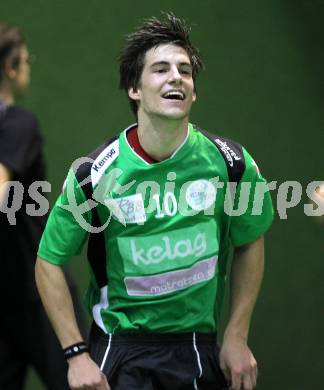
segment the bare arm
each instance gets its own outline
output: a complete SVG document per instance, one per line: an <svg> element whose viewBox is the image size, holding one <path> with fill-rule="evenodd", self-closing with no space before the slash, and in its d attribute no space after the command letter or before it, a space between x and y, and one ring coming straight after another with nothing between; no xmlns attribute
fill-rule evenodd
<svg viewBox="0 0 324 390"><path fill-rule="evenodd" d="M11 173L6 166L0 163L0 206L4 200L4 196L6 192L7 186L7 182L11 180Z"/></svg>
<svg viewBox="0 0 324 390"><path fill-rule="evenodd" d="M257 370L257 364L255 359L247 344L250 322L252 314L259 291L262 280L264 268L264 241L263 236L253 242L235 249L231 272L230 283L230 314L228 323L225 330L223 343L220 354L220 364L225 374L230 381L234 390L250 390L254 388L256 384Z"/></svg>
<svg viewBox="0 0 324 390"><path fill-rule="evenodd" d="M71 295L68 287L61 267L52 264L37 257L35 269L36 282L44 307L62 346L64 348L78 342L83 341L76 320ZM105 377L96 364L90 357L87 352L69 359L68 381L71 389L81 389L85 388L89 389L106 390L110 389Z"/></svg>

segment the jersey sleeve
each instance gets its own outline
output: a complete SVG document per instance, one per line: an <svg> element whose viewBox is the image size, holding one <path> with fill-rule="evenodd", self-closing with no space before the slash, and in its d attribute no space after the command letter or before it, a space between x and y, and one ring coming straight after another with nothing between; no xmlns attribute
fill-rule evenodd
<svg viewBox="0 0 324 390"><path fill-rule="evenodd" d="M266 180L262 176L257 165L249 153L243 148L245 163L245 170L241 180L236 189L234 201L234 211L231 217L230 228L230 234L231 240L234 246L240 246L254 241L266 232L272 223L274 215L271 197L268 189Z"/></svg>
<svg viewBox="0 0 324 390"><path fill-rule="evenodd" d="M88 206L87 199L72 169L71 168L63 187L62 193L58 198L50 214L44 231L40 243L38 251L38 256L51 263L57 265L62 265L68 261L71 257L80 253L88 235L88 231L87 227L91 224L92 213Z"/></svg>
<svg viewBox="0 0 324 390"><path fill-rule="evenodd" d="M0 163L1 163L14 174L22 174L27 171L32 164L42 148L42 140L37 119L33 113L14 108L6 116L1 124L0 135Z"/></svg>

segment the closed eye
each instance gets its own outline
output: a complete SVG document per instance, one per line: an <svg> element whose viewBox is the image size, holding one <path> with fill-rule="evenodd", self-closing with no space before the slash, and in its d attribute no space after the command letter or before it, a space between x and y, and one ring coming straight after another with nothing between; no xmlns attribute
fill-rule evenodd
<svg viewBox="0 0 324 390"><path fill-rule="evenodd" d="M179 68L179 72L186 75L192 75L192 67L189 65L186 64L184 65Z"/></svg>

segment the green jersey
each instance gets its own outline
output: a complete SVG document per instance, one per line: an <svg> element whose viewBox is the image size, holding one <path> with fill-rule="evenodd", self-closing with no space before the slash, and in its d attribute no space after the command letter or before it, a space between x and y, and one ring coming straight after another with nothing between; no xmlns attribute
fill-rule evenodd
<svg viewBox="0 0 324 390"><path fill-rule="evenodd" d="M62 265L72 256L79 254L84 244L88 239L88 258L90 265L90 281L86 296L86 304L98 326L108 333L131 332L212 332L217 330L225 283L229 241L238 246L254 241L266 231L272 222L273 212L269 191L259 189L265 187L265 182L251 156L238 144L213 135L209 135L189 124L187 137L183 143L168 159L150 164L143 160L129 145L126 134L132 126L85 158L77 161L69 171L63 190L51 213L40 244L38 255L43 259L57 265Z"/></svg>

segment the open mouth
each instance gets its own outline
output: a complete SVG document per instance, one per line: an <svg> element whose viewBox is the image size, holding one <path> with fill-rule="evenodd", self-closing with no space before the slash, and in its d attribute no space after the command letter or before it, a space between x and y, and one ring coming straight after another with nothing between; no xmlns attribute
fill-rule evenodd
<svg viewBox="0 0 324 390"><path fill-rule="evenodd" d="M181 91L169 91L162 95L163 98L171 100L181 100L181 101L185 99L185 94Z"/></svg>

